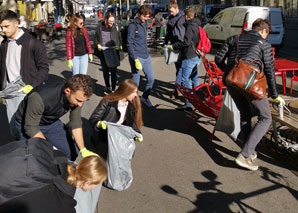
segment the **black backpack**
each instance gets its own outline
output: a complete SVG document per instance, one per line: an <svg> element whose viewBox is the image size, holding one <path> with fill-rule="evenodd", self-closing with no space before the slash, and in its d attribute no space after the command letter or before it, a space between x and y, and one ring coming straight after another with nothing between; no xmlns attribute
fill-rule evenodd
<svg viewBox="0 0 298 213"><path fill-rule="evenodd" d="M132 24L136 25L135 26L136 31L135 32L136 36L138 33L138 27L137 23L133 20L129 25L125 26L121 31L121 35L122 43L123 52L128 52L127 44L128 28L130 24Z"/></svg>
<svg viewBox="0 0 298 213"><path fill-rule="evenodd" d="M39 138L32 138L27 140L11 142L0 147L0 206L4 203L23 196L48 185L53 185L65 194L72 196L74 195L75 189L64 180L67 176L66 167L68 160L64 153L53 149L53 146L48 142Z"/></svg>

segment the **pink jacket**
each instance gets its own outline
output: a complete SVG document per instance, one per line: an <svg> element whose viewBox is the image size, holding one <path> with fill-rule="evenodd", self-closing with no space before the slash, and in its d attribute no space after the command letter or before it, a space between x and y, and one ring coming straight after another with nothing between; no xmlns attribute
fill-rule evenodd
<svg viewBox="0 0 298 213"><path fill-rule="evenodd" d="M69 60L73 59L75 52L75 45L74 38L71 37L71 29L69 26L66 31L66 46L67 56L67 60ZM87 30L85 27L83 27L85 31L84 30L84 35L86 42L86 47L88 54L92 54L92 50L91 46L90 41Z"/></svg>

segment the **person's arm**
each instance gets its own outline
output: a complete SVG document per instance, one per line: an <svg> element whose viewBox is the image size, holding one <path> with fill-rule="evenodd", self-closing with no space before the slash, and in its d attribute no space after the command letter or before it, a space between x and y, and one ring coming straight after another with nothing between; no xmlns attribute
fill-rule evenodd
<svg viewBox="0 0 298 213"><path fill-rule="evenodd" d="M30 137L38 137L44 139L46 139L44 135L41 132L39 127L40 121L44 111L44 105L42 99L38 93L34 92L29 95L27 102L27 105L25 113L24 129L26 134Z"/></svg>
<svg viewBox="0 0 298 213"><path fill-rule="evenodd" d="M31 85L33 87L40 85L40 84L48 79L49 66L48 62L47 53L44 43L43 45L39 40L34 39L33 41L34 41L33 51L35 64L37 72L36 73L36 82Z"/></svg>
<svg viewBox="0 0 298 213"><path fill-rule="evenodd" d="M219 51L218 50L215 56L215 64L224 72L225 72L227 65L225 62L228 55L228 54L230 47L231 37L227 39L224 44Z"/></svg>
<svg viewBox="0 0 298 213"><path fill-rule="evenodd" d="M88 54L92 54L93 52L90 42L90 41L87 29L85 28L83 29L85 30L84 34L86 42L86 48L88 52Z"/></svg>
<svg viewBox="0 0 298 213"><path fill-rule="evenodd" d="M129 24L128 28L127 43L128 52L130 56L133 60L137 59L137 57L135 53L134 47L134 43L136 42L135 36L136 34L135 30L136 32L136 27L134 23L130 23L132 24Z"/></svg>
<svg viewBox="0 0 298 213"><path fill-rule="evenodd" d="M80 151L81 150L84 148L85 148L83 135L83 131L82 128L75 128L77 129L72 129L72 135Z"/></svg>
<svg viewBox="0 0 298 213"><path fill-rule="evenodd" d="M172 32L171 27L168 23L167 25L167 30L165 38L164 45L167 45L170 39L171 33L172 33L171 30Z"/></svg>
<svg viewBox="0 0 298 213"><path fill-rule="evenodd" d="M192 41L194 32L193 31L191 28L192 27L188 27L187 29L186 27L185 37L184 35L184 40L176 43L173 45L173 49L176 50L176 49L181 50L182 50L189 47L190 46L194 45Z"/></svg>
<svg viewBox="0 0 298 213"><path fill-rule="evenodd" d="M72 59L71 52L72 54L71 45L72 47L71 42L72 42L71 39L72 41L71 36L71 29L68 27L66 30L66 34L65 38L66 42L66 46L67 60L72 60Z"/></svg>
<svg viewBox="0 0 298 213"><path fill-rule="evenodd" d="M277 93L275 74L274 65L274 61L273 57L272 48L271 44L268 42L264 42L263 51L263 56L262 60L264 65L264 73L266 77L267 81L268 87L270 89L270 93L273 100L274 99L278 97L278 91Z"/></svg>
<svg viewBox="0 0 298 213"><path fill-rule="evenodd" d="M95 109L91 116L90 115L89 121L91 125L91 126L94 130L99 131L100 129L97 125L98 121L103 121L101 120L105 117L104 116L108 110L108 103L105 101L101 101Z"/></svg>
<svg viewBox="0 0 298 213"><path fill-rule="evenodd" d="M69 115L70 120L68 124L69 128L71 128L72 134L73 137L77 145L80 150L84 148L85 148L83 134L82 126L81 111L81 107L76 107L70 111L70 117Z"/></svg>

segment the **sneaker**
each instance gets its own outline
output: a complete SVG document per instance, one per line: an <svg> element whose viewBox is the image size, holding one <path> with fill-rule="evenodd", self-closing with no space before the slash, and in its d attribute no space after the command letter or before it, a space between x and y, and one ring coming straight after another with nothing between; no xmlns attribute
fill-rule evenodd
<svg viewBox="0 0 298 213"><path fill-rule="evenodd" d="M181 110L192 111L193 107L192 109L192 105L186 104L183 105L178 107L177 106L177 110Z"/></svg>
<svg viewBox="0 0 298 213"><path fill-rule="evenodd" d="M106 95L108 95L113 92L111 90L109 87L105 87L103 90L103 93Z"/></svg>
<svg viewBox="0 0 298 213"><path fill-rule="evenodd" d="M142 95L141 100L141 102L147 106L148 107L153 107L153 106L150 100L148 99L150 98L145 99L145 97L144 99Z"/></svg>
<svg viewBox="0 0 298 213"><path fill-rule="evenodd" d="M251 158L252 161L256 159L257 157L257 152L256 154L255 150L253 154L248 157Z"/></svg>
<svg viewBox="0 0 298 213"><path fill-rule="evenodd" d="M254 171L258 170L258 166L253 164L253 162L251 158L251 157L246 158L240 153L235 160L236 164L240 166L248 169Z"/></svg>

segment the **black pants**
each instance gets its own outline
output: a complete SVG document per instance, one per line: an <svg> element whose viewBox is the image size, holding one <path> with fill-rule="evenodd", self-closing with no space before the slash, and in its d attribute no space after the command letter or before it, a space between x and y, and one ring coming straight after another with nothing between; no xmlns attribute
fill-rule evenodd
<svg viewBox="0 0 298 213"><path fill-rule="evenodd" d="M228 86L227 88L237 107L240 112L241 120L241 130L245 144L242 150L241 154L246 158L250 156L254 152L256 147L269 128L272 119L271 112L269 102L267 98L260 100L250 100L233 88ZM253 116L252 113L252 109L257 116L258 116L258 120L255 126L252 128L251 124L251 120Z"/></svg>
<svg viewBox="0 0 298 213"><path fill-rule="evenodd" d="M109 88L110 88L110 72L111 74L111 80L112 90L115 90L117 82L117 67L109 68L106 63L104 56L102 55L100 58L101 63L102 67L103 75L105 83L105 86Z"/></svg>

